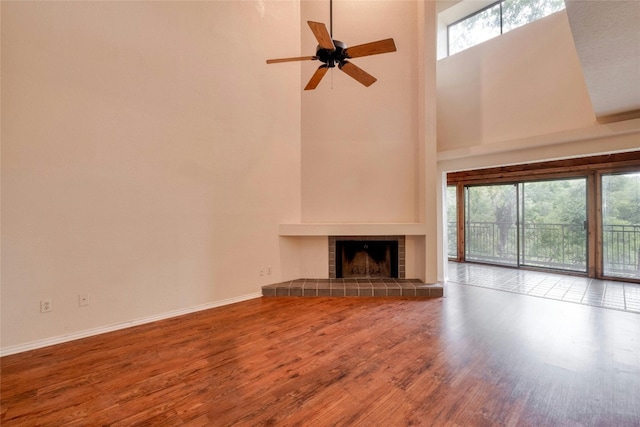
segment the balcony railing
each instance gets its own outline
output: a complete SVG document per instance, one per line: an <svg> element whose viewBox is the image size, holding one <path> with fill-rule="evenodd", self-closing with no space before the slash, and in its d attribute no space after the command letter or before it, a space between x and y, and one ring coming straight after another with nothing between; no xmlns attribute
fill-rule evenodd
<svg viewBox="0 0 640 427"><path fill-rule="evenodd" d="M515 225L510 223L468 222L466 225L466 238L465 259L505 265L517 265L518 261L518 252L517 229Z"/></svg>
<svg viewBox="0 0 640 427"><path fill-rule="evenodd" d="M604 274L610 276L636 278L640 278L640 225L603 225L603 246Z"/></svg>
<svg viewBox="0 0 640 427"><path fill-rule="evenodd" d="M509 223L470 222L465 224L466 230L466 239L465 258L469 260L504 265L523 265L571 271L587 272L586 230L582 224L524 224L519 238L516 225ZM640 225L603 225L603 260L604 274L608 276L640 278ZM448 222L449 243L449 257L456 257L456 222Z"/></svg>

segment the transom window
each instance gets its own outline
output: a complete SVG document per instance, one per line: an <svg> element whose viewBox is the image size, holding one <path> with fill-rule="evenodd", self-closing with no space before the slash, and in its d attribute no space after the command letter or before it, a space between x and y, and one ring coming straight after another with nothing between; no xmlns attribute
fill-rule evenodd
<svg viewBox="0 0 640 427"><path fill-rule="evenodd" d="M564 0L500 0L447 26L448 48L448 55L452 55L473 46L514 29L549 15L565 8Z"/></svg>

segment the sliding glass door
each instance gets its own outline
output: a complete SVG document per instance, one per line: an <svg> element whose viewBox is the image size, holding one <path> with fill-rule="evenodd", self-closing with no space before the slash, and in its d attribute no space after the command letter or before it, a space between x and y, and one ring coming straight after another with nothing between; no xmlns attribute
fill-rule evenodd
<svg viewBox="0 0 640 427"><path fill-rule="evenodd" d="M525 164L447 173L448 230L449 240L448 254L450 260L535 268L582 274L594 278L640 283L640 151L584 158L568 159L524 165Z"/></svg>
<svg viewBox="0 0 640 427"><path fill-rule="evenodd" d="M602 240L603 276L640 279L640 172L603 175L601 183L602 193Z"/></svg>
<svg viewBox="0 0 640 427"><path fill-rule="evenodd" d="M465 249L465 259L469 261L476 261L496 264L516 266L518 262L518 186L513 184L495 185L471 186L466 188Z"/></svg>
<svg viewBox="0 0 640 427"><path fill-rule="evenodd" d="M587 205L586 178L569 179L527 182L521 184L522 192L521 265L569 271L587 272Z"/></svg>
<svg viewBox="0 0 640 427"><path fill-rule="evenodd" d="M578 272L587 272L586 178L577 178L494 185L466 186L465 221L465 260L512 266L527 266Z"/></svg>
<svg viewBox="0 0 640 427"><path fill-rule="evenodd" d="M456 186L448 186L447 189L446 199L447 205L447 225L448 247L448 257L451 259L457 259L457 248L458 244L457 235L457 190Z"/></svg>

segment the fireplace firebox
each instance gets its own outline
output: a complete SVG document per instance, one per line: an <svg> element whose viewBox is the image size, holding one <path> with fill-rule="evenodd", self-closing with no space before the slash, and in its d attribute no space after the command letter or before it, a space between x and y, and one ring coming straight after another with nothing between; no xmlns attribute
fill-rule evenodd
<svg viewBox="0 0 640 427"><path fill-rule="evenodd" d="M361 236L357 237L329 237L329 263L329 277L334 278L404 278L404 236Z"/></svg>

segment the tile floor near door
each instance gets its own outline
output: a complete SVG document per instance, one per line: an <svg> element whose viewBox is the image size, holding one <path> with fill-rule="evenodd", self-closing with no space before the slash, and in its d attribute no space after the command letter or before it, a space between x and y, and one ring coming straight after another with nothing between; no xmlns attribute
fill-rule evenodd
<svg viewBox="0 0 640 427"><path fill-rule="evenodd" d="M449 262L448 269L449 274L448 281L487 288L539 297L631 312L640 313L640 284L615 281L593 279L585 277L535 271L468 263Z"/></svg>

